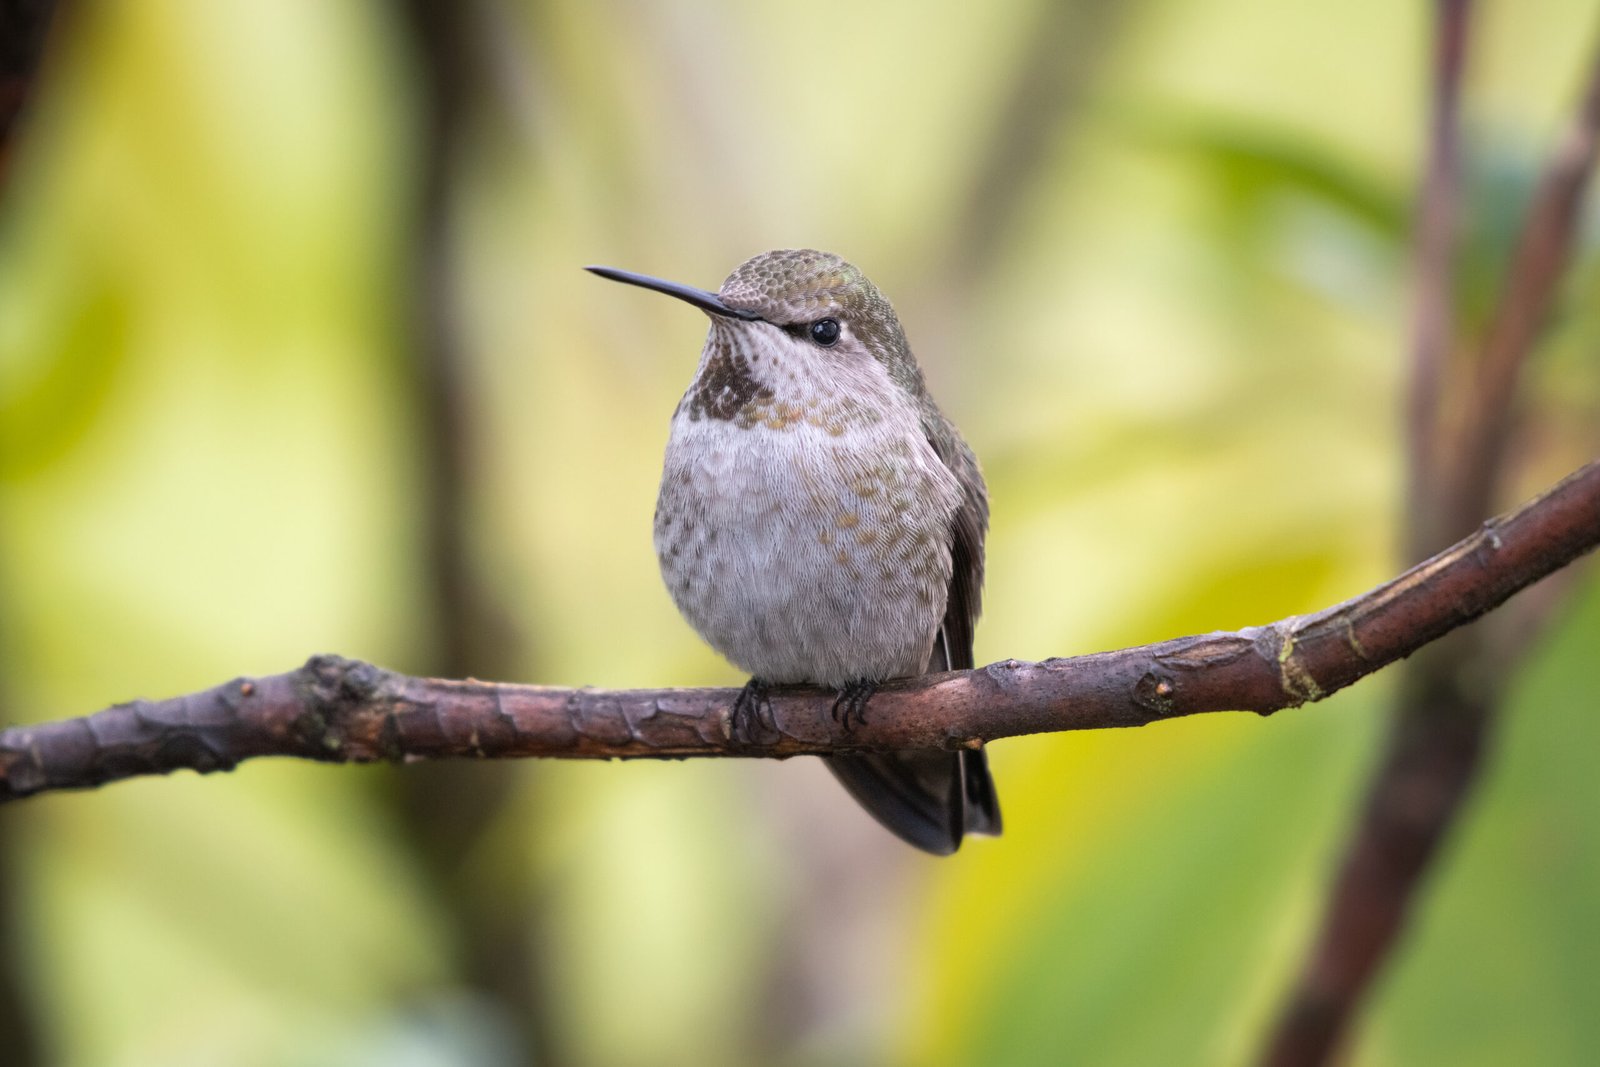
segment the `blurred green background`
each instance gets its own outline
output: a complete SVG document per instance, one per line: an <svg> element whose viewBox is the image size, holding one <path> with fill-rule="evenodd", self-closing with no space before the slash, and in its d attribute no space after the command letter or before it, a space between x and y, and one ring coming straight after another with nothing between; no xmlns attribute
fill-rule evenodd
<svg viewBox="0 0 1600 1067"><path fill-rule="evenodd" d="M675 612L657 577L649 519L670 411L689 379L706 325L691 309L596 281L578 267L602 262L712 287L746 256L775 246L825 247L859 263L895 302L936 394L983 459L994 504L980 659L1043 658L1267 621L1351 596L1397 570L1409 222L1424 105L1426 6L1374 0L1308 7L1255 0L960 4L462 3L468 93L453 115L445 243L427 241L426 52L397 5L299 0L226 4L104 0L63 20L0 206L0 687L6 720L56 718L284 669L327 650L410 671L439 670L453 636L487 675L565 685L738 684ZM580 1064L1237 1064L1251 1057L1306 946L1379 734L1386 678L1274 719L1211 715L1142 730L1010 740L992 748L1008 833L926 860L879 832L813 761L335 769L280 761L33 800L0 813L13 931L5 960L37 1022L40 1062L80 1065ZM1600 638L1600 586L1590 571L1522 669L1492 768L1359 1032L1352 1064L1584 1064L1600 1042L1600 775L1592 669ZM1569 107L1596 25L1591 3L1533 0L1484 7L1468 67L1470 177L1462 293L1467 320L1481 319L1539 157ZM1543 413L1523 467L1530 492L1586 459L1600 415L1596 260L1585 247L1565 314L1531 371L1527 396ZM440 477L428 374L418 374L419 255L451 261L461 465ZM481 633L442 633L428 547L441 508L461 519Z"/></svg>

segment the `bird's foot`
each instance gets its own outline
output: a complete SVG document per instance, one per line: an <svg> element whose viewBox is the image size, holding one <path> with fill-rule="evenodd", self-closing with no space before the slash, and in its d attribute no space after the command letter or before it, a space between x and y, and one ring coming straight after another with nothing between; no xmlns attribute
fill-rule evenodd
<svg viewBox="0 0 1600 1067"><path fill-rule="evenodd" d="M752 677L741 690L733 705L730 725L733 739L740 744L770 744L777 741L781 736L772 713L770 697L772 687L761 679Z"/></svg>
<svg viewBox="0 0 1600 1067"><path fill-rule="evenodd" d="M832 715L847 733L852 727L852 718L857 725L865 725L866 721L865 712L868 702L878 689L877 683L869 681L857 681L849 684L842 688L832 707Z"/></svg>

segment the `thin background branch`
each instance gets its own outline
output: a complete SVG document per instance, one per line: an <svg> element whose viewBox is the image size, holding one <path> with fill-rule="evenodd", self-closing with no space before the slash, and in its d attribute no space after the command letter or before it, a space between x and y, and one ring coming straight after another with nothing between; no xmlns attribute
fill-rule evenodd
<svg viewBox="0 0 1600 1067"><path fill-rule="evenodd" d="M978 363L960 357L986 344L971 333L985 282L996 277L998 264L1015 240L1046 180L1060 165L1060 154L1085 113L1100 79L1129 27L1135 26L1146 5L1138 0L1047 0L1036 4L1021 33L1022 47L981 133L958 156L972 161L971 171L937 231L936 244L925 258L929 272L897 300L911 310L905 321L917 323L914 342L923 365L936 367L935 379L958 386L975 383Z"/></svg>
<svg viewBox="0 0 1600 1067"><path fill-rule="evenodd" d="M1408 495L1411 533L1406 549L1414 556L1437 550L1436 531L1430 528L1439 510L1440 487L1436 484L1438 431L1444 376L1454 338L1454 263L1459 207L1461 170L1459 137L1461 84L1468 29L1472 9L1471 0L1436 0L1427 158L1421 192L1415 252L1415 289L1411 344L1411 370L1407 414L1407 444Z"/></svg>
<svg viewBox="0 0 1600 1067"><path fill-rule="evenodd" d="M36 1019L36 1008L27 992L36 987L31 964L24 956L14 868L21 854L21 827L9 818L0 822L0 1046L7 1064L26 1067L43 1062ZM0 204L3 204L18 135L26 119L25 104L32 98L54 18L54 0L0 0ZM0 724L13 719L6 676L0 671ZM11 601L0 588L0 651L6 647L6 607Z"/></svg>
<svg viewBox="0 0 1600 1067"><path fill-rule="evenodd" d="M0 184L4 181L14 147L16 130L22 119L25 104L32 95L54 14L54 0L0 0Z"/></svg>
<svg viewBox="0 0 1600 1067"><path fill-rule="evenodd" d="M476 564L472 534L483 477L475 435L475 386L462 341L453 211L473 133L479 129L489 87L483 79L478 3L450 0L408 0L397 8L417 57L419 179L411 295L406 303L415 310L409 383L417 432L418 493L415 512L421 536L423 610L419 615L424 670L451 676L507 677L530 670L514 627ZM479 847L493 833L522 780L510 766L476 767L436 764L392 782L402 826L457 950L462 981L505 1026L505 1038L518 1043L517 1059L548 1065L558 1063L538 946L543 909L524 853Z"/></svg>
<svg viewBox="0 0 1600 1067"><path fill-rule="evenodd" d="M1034 20L1026 27L1023 49L994 115L987 124L988 139L965 155L976 162L965 192L940 238L946 250L940 260L946 274L942 289L953 294L969 294L981 279L994 276L996 260L1015 236L1019 220L1028 215L1029 197L1054 162L1052 151L1068 132L1114 50L1122 27L1130 23L1141 5L1127 0L1070 0L1035 4Z"/></svg>
<svg viewBox="0 0 1600 1067"><path fill-rule="evenodd" d="M1520 375L1552 307L1568 261L1600 137L1600 53L1596 54L1580 107L1533 196L1484 349L1474 364L1447 360L1456 322L1452 305L1453 243L1460 166L1458 136L1461 74L1471 8L1467 0L1439 0L1436 6L1429 161L1420 210L1410 418L1408 546L1424 550L1462 531L1489 509L1505 479L1509 428ZM1404 670L1387 746L1369 786L1360 824L1344 857L1318 934L1262 1058L1273 1067L1329 1064L1348 1041L1353 1020L1401 938L1434 861L1477 782L1516 653L1527 641L1495 643L1491 631L1482 626L1459 632L1425 650ZM1452 397L1465 415L1457 427L1446 425L1443 414ZM1553 596L1538 604L1546 618L1561 602ZM1446 367L1463 372L1456 381L1445 378ZM1543 620L1524 620L1523 634Z"/></svg>
<svg viewBox="0 0 1600 1067"><path fill-rule="evenodd" d="M1581 229L1580 212L1593 175L1600 138L1600 49L1596 48L1578 109L1545 166L1531 200L1476 372L1469 382L1471 388L1453 480L1458 487L1451 524L1459 529L1490 509L1507 479L1509 462L1508 437L1513 424L1522 371L1551 315Z"/></svg>

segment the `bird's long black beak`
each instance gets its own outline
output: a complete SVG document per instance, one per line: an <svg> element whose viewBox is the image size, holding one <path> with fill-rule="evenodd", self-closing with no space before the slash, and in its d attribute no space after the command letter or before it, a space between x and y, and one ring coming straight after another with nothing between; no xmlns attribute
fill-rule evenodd
<svg viewBox="0 0 1600 1067"><path fill-rule="evenodd" d="M761 316L752 310L729 307L716 293L650 276L603 266L590 266L585 269L604 278L660 292L685 301L710 314L745 320L758 320Z"/></svg>

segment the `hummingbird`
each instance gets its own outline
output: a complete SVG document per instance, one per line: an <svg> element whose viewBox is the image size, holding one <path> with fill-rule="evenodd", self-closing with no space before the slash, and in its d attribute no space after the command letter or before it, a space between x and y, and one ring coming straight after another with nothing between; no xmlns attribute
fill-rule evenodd
<svg viewBox="0 0 1600 1067"><path fill-rule="evenodd" d="M870 695L884 680L973 667L973 629L979 613L988 511L987 489L974 454L931 397L892 305L860 270L835 254L804 249L768 251L739 265L715 292L613 268L588 267L595 275L677 297L709 315L710 327L693 380L674 411L654 519L654 543L665 584L682 615L717 652L751 676L733 708L736 737L771 733L770 688L803 684L835 689L834 715L846 729L865 720ZM849 793L887 829L917 848L940 856L955 852L966 833L999 834L1002 820L985 752L981 748L832 754L823 760Z"/></svg>

